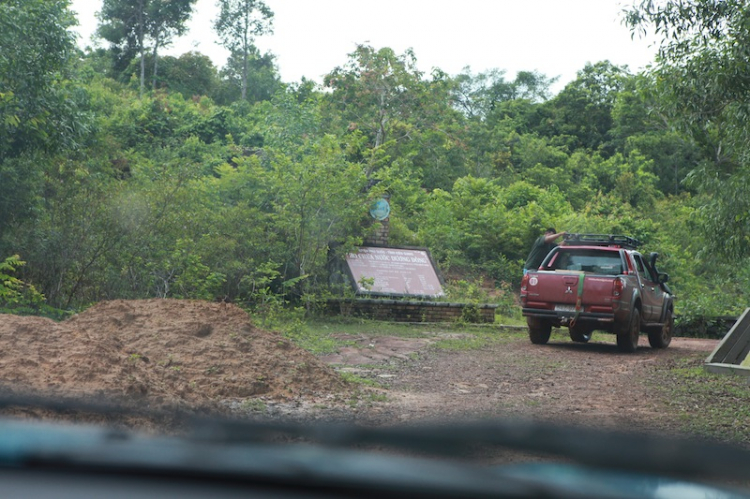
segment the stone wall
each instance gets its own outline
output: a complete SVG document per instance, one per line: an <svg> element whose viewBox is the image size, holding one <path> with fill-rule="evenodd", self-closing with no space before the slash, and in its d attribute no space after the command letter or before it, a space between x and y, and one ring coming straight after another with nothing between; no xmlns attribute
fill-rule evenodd
<svg viewBox="0 0 750 499"><path fill-rule="evenodd" d="M374 222L374 227L372 232L369 236L365 238L365 244L368 245L385 247L388 246L389 232L389 218L379 222Z"/></svg>
<svg viewBox="0 0 750 499"><path fill-rule="evenodd" d="M477 305L460 303L381 299L360 299L346 300L342 299L329 301L329 310L333 313L344 315L359 316L379 320L402 322L455 322L459 320L477 323L494 323L496 305L486 304Z"/></svg>

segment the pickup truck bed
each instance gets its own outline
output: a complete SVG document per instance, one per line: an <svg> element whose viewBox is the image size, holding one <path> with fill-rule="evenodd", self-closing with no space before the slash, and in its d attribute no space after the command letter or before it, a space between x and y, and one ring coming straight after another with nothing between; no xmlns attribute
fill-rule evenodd
<svg viewBox="0 0 750 499"><path fill-rule="evenodd" d="M531 342L539 344L547 343L552 327L568 326L572 341L587 342L596 329L617 335L617 346L623 351L632 352L637 349L640 332L647 332L650 345L655 348L665 348L670 344L673 328L673 297L666 285L668 275L657 273L655 269L656 253L648 261L637 251L619 244L593 245L583 243L559 246L551 251L537 271L530 271L522 278L521 299L523 314L527 319Z"/></svg>

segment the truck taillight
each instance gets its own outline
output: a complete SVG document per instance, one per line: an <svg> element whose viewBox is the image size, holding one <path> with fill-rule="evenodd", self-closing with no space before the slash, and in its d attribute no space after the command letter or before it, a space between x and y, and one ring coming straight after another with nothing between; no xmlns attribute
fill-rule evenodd
<svg viewBox="0 0 750 499"><path fill-rule="evenodd" d="M529 281L529 275L527 274L523 276L521 283L521 292L526 292L527 290L528 285Z"/></svg>
<svg viewBox="0 0 750 499"><path fill-rule="evenodd" d="M520 295L520 299L522 306L526 306L526 302L528 297L528 293L527 291L529 280L530 279L528 274L523 276L521 283Z"/></svg>
<svg viewBox="0 0 750 499"><path fill-rule="evenodd" d="M613 288L612 295L616 297L617 297L621 296L624 288L624 281L620 278L619 277L613 280Z"/></svg>

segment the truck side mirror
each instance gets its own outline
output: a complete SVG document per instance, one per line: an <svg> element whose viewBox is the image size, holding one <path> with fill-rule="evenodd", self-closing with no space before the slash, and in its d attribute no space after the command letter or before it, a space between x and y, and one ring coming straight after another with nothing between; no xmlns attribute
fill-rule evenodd
<svg viewBox="0 0 750 499"><path fill-rule="evenodd" d="M659 273L658 276L658 282L659 284L663 284L667 283L669 279L669 275L666 273Z"/></svg>

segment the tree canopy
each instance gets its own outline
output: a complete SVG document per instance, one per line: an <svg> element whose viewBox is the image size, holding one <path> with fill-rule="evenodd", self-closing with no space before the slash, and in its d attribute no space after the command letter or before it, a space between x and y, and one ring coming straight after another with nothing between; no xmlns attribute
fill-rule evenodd
<svg viewBox="0 0 750 499"><path fill-rule="evenodd" d="M241 100L247 99L249 67L251 60L257 51L254 45L254 39L258 36L272 32L273 13L262 0L219 0L220 13L214 23L214 27L220 38L222 44L240 59Z"/></svg>
<svg viewBox="0 0 750 499"><path fill-rule="evenodd" d="M652 32L662 37L659 61L654 71L658 108L674 127L678 127L702 152L703 159L688 173L687 182L702 194L701 216L713 250L735 258L750 255L750 202L746 194L750 181L750 157L746 145L750 136L750 61L747 56L750 45L750 8L746 2L731 0L689 0L678 2L655 3L644 1L629 10L627 19L635 32Z"/></svg>
<svg viewBox="0 0 750 499"><path fill-rule="evenodd" d="M86 53L77 52L68 29L75 21L65 0L8 1L0 4L0 257L7 273L35 287L27 305L74 309L101 299L167 297L230 300L260 309L288 303L313 309L331 296L347 295L333 276L342 255L360 245L379 227L367 211L374 199L390 196L389 243L393 246L428 246L444 271L457 277L452 290L461 290L462 277L491 282L507 297L519 283L521 266L533 241L549 225L566 231L627 234L642 240L644 251L657 251L679 299L678 314L735 313L750 289L748 172L746 102L746 9L740 2L691 1L641 4L627 15L635 29L655 29L666 36L657 68L638 74L605 60L588 64L556 95L550 89L554 79L534 71L521 71L510 77L501 69L450 75L436 68L428 75L418 69L416 52L359 44L342 65L331 69L321 85L307 79L294 83L280 81L273 54L261 54L251 42L270 27L272 14L262 2L221 0L227 15L220 24L232 55L219 69L200 52L164 57L157 52L184 25L192 2L181 0L167 21L162 0L105 1L99 30L112 44Z"/></svg>
<svg viewBox="0 0 750 499"><path fill-rule="evenodd" d="M192 8L196 0L103 0L102 8L98 13L100 24L98 30L99 36L111 43L111 50L116 62L115 66L123 70L135 55L139 53L140 65L140 92L144 92L146 73L146 51L150 48L152 55L152 85L156 87L159 49L170 44L173 38L185 32L186 24L192 13Z"/></svg>

